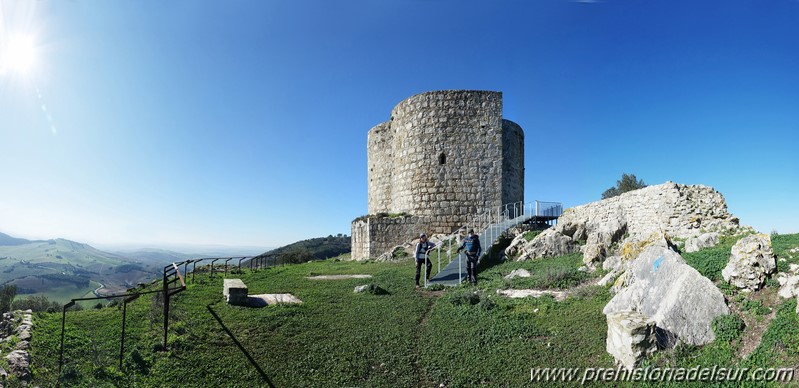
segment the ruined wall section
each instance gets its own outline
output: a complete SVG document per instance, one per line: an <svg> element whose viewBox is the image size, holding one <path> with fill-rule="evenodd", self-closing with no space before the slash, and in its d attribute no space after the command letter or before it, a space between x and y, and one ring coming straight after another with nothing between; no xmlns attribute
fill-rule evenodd
<svg viewBox="0 0 799 388"><path fill-rule="evenodd" d="M425 221L418 217L406 216L408 217L369 217L365 219L357 220L352 223L352 246L351 259L356 260L376 259L382 254L390 251L396 246L418 237Z"/></svg>
<svg viewBox="0 0 799 388"><path fill-rule="evenodd" d="M571 225L583 225L587 236L608 229L620 223L626 224L626 231L629 235L644 238L651 234L662 230L672 237L683 238L694 237L705 232L723 232L734 231L739 228L739 221L728 212L723 195L711 187L700 185L684 185L671 182L666 183L628 192L608 199L566 209L559 220L559 228L569 229Z"/></svg>
<svg viewBox="0 0 799 388"><path fill-rule="evenodd" d="M393 131L389 122L384 122L372 128L368 134L367 147L368 151L367 155L368 177L368 210L369 214L375 214L381 212L388 212L391 207L392 190L391 181L393 167Z"/></svg>
<svg viewBox="0 0 799 388"><path fill-rule="evenodd" d="M524 133L521 127L513 121L502 119L502 144L503 148L502 157L502 198L501 203L506 204L523 200L524 192Z"/></svg>

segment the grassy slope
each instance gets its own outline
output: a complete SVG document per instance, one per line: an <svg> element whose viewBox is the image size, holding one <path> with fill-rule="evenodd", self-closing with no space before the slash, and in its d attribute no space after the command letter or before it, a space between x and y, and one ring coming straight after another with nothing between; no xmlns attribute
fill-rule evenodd
<svg viewBox="0 0 799 388"><path fill-rule="evenodd" d="M67 348L64 382L73 386L257 386L264 383L258 373L227 336L207 308L212 309L276 386L437 386L442 383L451 386L479 384L518 386L528 383L530 367L612 367L612 359L605 351L606 322L601 310L610 297L605 287L588 287L561 303L548 298L505 299L495 296L495 289L510 286L560 287L585 280L586 275L572 271L579 258L573 255L522 263L510 262L482 269L479 288L464 286L442 291L421 291L412 289L413 264L338 262L331 260L279 267L240 275L250 288L250 293L291 292L306 302L302 305L254 309L226 306L221 300L221 279L198 274L197 281L175 299L168 351L158 351L162 335L160 310L152 297L142 297L129 306L124 374L117 366L121 312L116 307L68 313ZM739 343L735 335L704 347L683 347L660 353L647 364L660 366L731 365L776 367L799 364L799 320L794 312L794 300L774 307L776 315L755 351L744 361L736 357ZM40 314L37 318L32 354L36 383L45 386L55 385L61 314ZM354 294L352 288L368 280L310 281L306 275L366 272L375 276L372 281L388 291L388 295ZM780 258L792 246L799 246L799 235L774 237L774 250ZM507 282L500 277L521 266L536 273L534 278ZM474 290L481 292L478 303L470 296ZM730 296L734 304L744 300Z"/></svg>

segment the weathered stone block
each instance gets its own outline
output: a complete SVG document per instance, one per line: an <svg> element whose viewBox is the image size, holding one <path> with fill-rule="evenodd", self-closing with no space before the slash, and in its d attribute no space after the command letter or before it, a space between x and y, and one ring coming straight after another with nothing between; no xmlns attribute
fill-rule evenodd
<svg viewBox="0 0 799 388"><path fill-rule="evenodd" d="M241 279L224 279L223 288L223 294L225 298L227 303L233 305L246 305L248 296L248 288Z"/></svg>
<svg viewBox="0 0 799 388"><path fill-rule="evenodd" d="M608 327L606 345L607 352L611 354L616 360L620 364L629 370L635 368L643 358L657 350L657 344L655 332L656 326L654 322L641 313L629 311L606 315Z"/></svg>

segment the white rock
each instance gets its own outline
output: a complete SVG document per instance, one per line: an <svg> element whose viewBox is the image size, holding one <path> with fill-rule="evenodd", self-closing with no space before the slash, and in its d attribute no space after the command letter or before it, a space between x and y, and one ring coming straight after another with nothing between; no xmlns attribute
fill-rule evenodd
<svg viewBox="0 0 799 388"><path fill-rule="evenodd" d="M521 268L514 270L503 278L508 280L519 277L523 277L526 278L531 277L531 273L525 269Z"/></svg>
<svg viewBox="0 0 799 388"><path fill-rule="evenodd" d="M715 337L710 325L717 316L729 314L729 310L724 301L724 297L712 282L684 262L681 256L670 249L658 246L649 246L630 265L625 282L628 286L624 288L604 307L603 312L607 315L630 311L637 311L654 321L658 327L675 335L683 342L694 345L701 345L711 342Z"/></svg>
<svg viewBox="0 0 799 388"><path fill-rule="evenodd" d="M727 265L722 271L722 276L724 280L740 289L745 289L750 291L754 291L760 289L768 276L776 271L776 263L771 246L770 236L765 234L757 234L745 237L739 240L731 249L731 255Z"/></svg>

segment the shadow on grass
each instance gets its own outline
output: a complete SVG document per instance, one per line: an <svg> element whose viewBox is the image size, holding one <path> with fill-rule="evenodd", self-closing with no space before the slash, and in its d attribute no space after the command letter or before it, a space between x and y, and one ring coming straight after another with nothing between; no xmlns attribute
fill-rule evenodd
<svg viewBox="0 0 799 388"><path fill-rule="evenodd" d="M211 305L207 305L206 307L210 314L214 317L221 327L239 349L246 357L260 375L264 382L270 387L275 387L265 372L261 368L257 363L233 334L224 324L221 319L211 307Z"/></svg>

